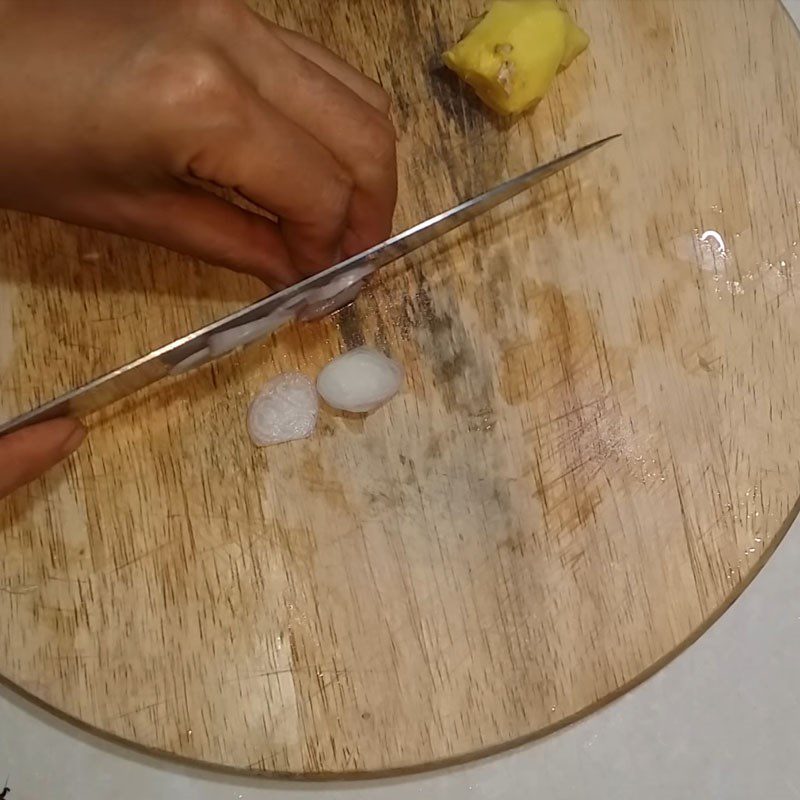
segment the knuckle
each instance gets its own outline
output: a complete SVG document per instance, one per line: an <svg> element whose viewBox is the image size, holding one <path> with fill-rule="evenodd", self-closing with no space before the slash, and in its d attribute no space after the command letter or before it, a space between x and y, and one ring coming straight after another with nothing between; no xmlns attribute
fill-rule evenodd
<svg viewBox="0 0 800 800"><path fill-rule="evenodd" d="M374 101L376 106L381 114L388 116L391 106L391 98L387 91L379 84L375 82L374 85Z"/></svg>
<svg viewBox="0 0 800 800"><path fill-rule="evenodd" d="M158 84L162 103L171 108L177 108L181 110L201 111L204 117L229 117L235 110L236 91L230 70L221 58L210 52L203 49L195 49L175 54L165 63L156 66L156 70L160 73Z"/></svg>
<svg viewBox="0 0 800 800"><path fill-rule="evenodd" d="M247 126L246 111L234 73L222 59L212 52L201 47L190 47L157 56L143 65L137 77L139 84L137 92L147 98L152 118L147 121L157 157L166 161L169 169L182 173L186 171L204 178L210 178L219 168L219 148L210 145L221 137L227 137Z"/></svg>
<svg viewBox="0 0 800 800"><path fill-rule="evenodd" d="M318 199L323 208L325 215L333 219L345 219L354 189L354 182L351 176L343 169L337 165L330 173L320 190Z"/></svg>
<svg viewBox="0 0 800 800"><path fill-rule="evenodd" d="M186 7L187 12L191 14L192 18L205 29L217 31L221 27L225 27L239 18L245 5L238 0L188 0Z"/></svg>
<svg viewBox="0 0 800 800"><path fill-rule="evenodd" d="M387 117L383 117L379 132L376 133L375 141L376 155L381 161L394 163L396 158L397 134L392 121Z"/></svg>
<svg viewBox="0 0 800 800"><path fill-rule="evenodd" d="M376 168L383 170L394 163L396 156L396 133L390 118L378 113L372 113L361 128L361 139L360 143L361 157L366 168Z"/></svg>

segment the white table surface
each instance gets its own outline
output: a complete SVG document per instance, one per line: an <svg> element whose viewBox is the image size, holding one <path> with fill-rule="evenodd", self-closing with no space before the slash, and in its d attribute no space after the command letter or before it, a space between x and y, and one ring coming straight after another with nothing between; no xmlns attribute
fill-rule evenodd
<svg viewBox="0 0 800 800"><path fill-rule="evenodd" d="M502 800L800 800L800 526L798 522L744 595L701 640L643 685L583 721L541 741L470 765L402 779L328 784L297 783L234 778L149 757L77 730L0 687L0 782L8 774L9 800L136 800L167 797L173 800L398 800L409 797ZM799 25L800 0L783 0Z"/></svg>

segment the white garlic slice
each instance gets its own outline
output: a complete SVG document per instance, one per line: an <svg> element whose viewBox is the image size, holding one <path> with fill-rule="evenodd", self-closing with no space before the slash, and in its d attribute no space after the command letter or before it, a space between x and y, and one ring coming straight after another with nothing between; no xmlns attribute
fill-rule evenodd
<svg viewBox="0 0 800 800"><path fill-rule="evenodd" d="M335 409L356 413L365 413L373 410L384 404L400 390L404 376L403 367L373 348L361 347L337 357L325 367L317 378L317 390L326 403Z"/></svg>
<svg viewBox="0 0 800 800"><path fill-rule="evenodd" d="M197 368L214 359L209 347L205 347L184 359L170 369L169 374L173 376L184 374Z"/></svg>
<svg viewBox="0 0 800 800"><path fill-rule="evenodd" d="M304 321L319 319L337 311L353 302L365 285L367 277L376 269L370 265L366 265L335 278L328 284L310 291L305 297L297 318Z"/></svg>
<svg viewBox="0 0 800 800"><path fill-rule="evenodd" d="M307 377L299 373L284 373L270 380L254 398L248 411L247 422L248 431L253 444L260 447L306 438L312 435L316 427L319 405L313 382Z"/></svg>
<svg viewBox="0 0 800 800"><path fill-rule="evenodd" d="M212 335L209 340L209 347L212 357L218 357L259 340L266 338L293 319L294 313L286 309L278 309L262 319L256 320Z"/></svg>

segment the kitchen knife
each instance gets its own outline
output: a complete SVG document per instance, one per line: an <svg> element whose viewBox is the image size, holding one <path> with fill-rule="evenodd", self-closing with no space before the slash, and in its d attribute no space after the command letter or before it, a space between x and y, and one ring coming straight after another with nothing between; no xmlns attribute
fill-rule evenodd
<svg viewBox="0 0 800 800"><path fill-rule="evenodd" d="M266 337L290 320L319 318L333 312L355 297L369 274L470 221L564 169L579 159L619 136L618 134L600 140L539 166L447 211L439 214L375 246L301 282L267 297L66 393L34 409L0 425L0 436L30 425L65 416L83 417L171 375L187 372L226 355L242 346Z"/></svg>

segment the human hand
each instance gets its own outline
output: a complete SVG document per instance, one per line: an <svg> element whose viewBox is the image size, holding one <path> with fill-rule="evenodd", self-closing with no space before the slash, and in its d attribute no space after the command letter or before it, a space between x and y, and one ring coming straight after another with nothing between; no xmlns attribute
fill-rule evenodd
<svg viewBox="0 0 800 800"><path fill-rule="evenodd" d="M155 242L213 263L254 274L280 288L388 237L396 196L395 133L388 114L388 97L380 87L320 45L265 21L239 0L0 0L0 176L0 205ZM271 214L272 219L242 209L206 189L216 186L230 189Z"/></svg>
<svg viewBox="0 0 800 800"><path fill-rule="evenodd" d="M79 422L69 419L61 419L36 425L5 436L0 439L0 499L37 477L76 450L85 438L85 430Z"/></svg>

